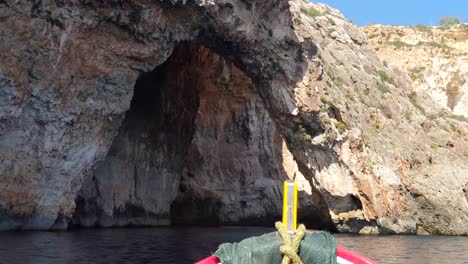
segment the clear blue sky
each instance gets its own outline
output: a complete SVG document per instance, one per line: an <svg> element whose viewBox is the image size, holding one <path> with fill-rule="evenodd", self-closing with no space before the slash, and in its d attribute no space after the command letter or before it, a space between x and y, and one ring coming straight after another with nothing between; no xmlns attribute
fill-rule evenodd
<svg viewBox="0 0 468 264"><path fill-rule="evenodd" d="M439 18L446 16L458 16L464 22L468 22L468 0L321 0L317 1L311 1L324 3L340 10L345 16L356 24L361 26L367 24L376 23L394 25L411 25L422 24L429 25L432 20L432 25L437 25Z"/></svg>

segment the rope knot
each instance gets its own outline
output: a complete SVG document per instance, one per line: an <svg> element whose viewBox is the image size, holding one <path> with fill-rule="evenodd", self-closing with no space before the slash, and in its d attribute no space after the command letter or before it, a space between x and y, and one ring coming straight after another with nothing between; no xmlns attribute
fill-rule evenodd
<svg viewBox="0 0 468 264"><path fill-rule="evenodd" d="M280 251L283 255L282 264L302 264L299 255L297 253L306 230L305 225L301 224L296 231L292 239L289 233L284 226L282 222L276 222L275 225L281 238L282 238L284 244L280 247Z"/></svg>

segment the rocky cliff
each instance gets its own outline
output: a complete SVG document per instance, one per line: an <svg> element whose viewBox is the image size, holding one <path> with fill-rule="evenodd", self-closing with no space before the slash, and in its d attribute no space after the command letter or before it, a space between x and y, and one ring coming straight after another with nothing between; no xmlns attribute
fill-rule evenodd
<svg viewBox="0 0 468 264"><path fill-rule="evenodd" d="M421 233L466 234L468 217L468 127L465 119L453 118L423 91L413 89L411 80L402 72L384 65L363 33L334 8L302 1L140 1L0 1L0 180L0 229L66 229L71 223L86 226L162 225L169 224L270 224L280 217L281 181L292 177L300 183L300 219L310 226L365 233Z"/></svg>
<svg viewBox="0 0 468 264"><path fill-rule="evenodd" d="M175 49L165 64L144 75L137 81L131 105L105 160L97 164L94 176L87 179L78 195L75 224L86 226L111 226L175 224L236 224L255 225L266 224L281 217L282 196L280 188L283 180L297 176L298 181L303 183L300 188L309 194L300 204L315 212L320 212L323 218L311 214L309 220L325 224L329 217L326 207L314 208L321 205L319 200L312 199L310 185L297 170L297 166L258 95L252 82L241 70L207 48L182 45Z"/></svg>
<svg viewBox="0 0 468 264"><path fill-rule="evenodd" d="M420 25L411 27L374 25L365 27L363 29L381 59L388 63L392 67L399 67L405 70L414 83L414 88L419 91L425 91L439 105L451 110L453 114L468 117L468 23L449 27L432 27Z"/></svg>

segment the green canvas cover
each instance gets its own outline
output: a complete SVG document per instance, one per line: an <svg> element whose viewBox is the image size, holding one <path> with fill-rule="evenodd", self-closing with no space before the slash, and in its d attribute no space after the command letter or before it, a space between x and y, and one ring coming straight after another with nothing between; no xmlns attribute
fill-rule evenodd
<svg viewBox="0 0 468 264"><path fill-rule="evenodd" d="M221 260L222 264L280 264L282 260L282 256L279 249L283 242L281 238L277 232L273 232L261 236L248 238L238 243L225 243L220 245L218 250L213 254ZM306 233L301 243L299 250L299 255L303 264L336 264L336 244L335 240L329 233L323 232Z"/></svg>

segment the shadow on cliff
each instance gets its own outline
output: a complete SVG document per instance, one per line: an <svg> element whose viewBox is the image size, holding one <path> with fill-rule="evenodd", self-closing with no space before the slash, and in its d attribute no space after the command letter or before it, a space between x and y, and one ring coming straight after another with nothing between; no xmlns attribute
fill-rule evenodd
<svg viewBox="0 0 468 264"><path fill-rule="evenodd" d="M85 182L76 201L77 207L73 222L77 226L148 226L172 224L177 225L252 225L273 226L274 222L281 219L282 193L282 182L289 177L283 166L283 155L286 150L284 140L277 125L271 118L251 79L233 64L209 49L198 45L180 44L168 60L151 72L145 73L138 79L131 105L105 160L98 164L94 175ZM312 194L300 193L299 221L311 228L333 229L327 207L318 191L314 188Z"/></svg>

